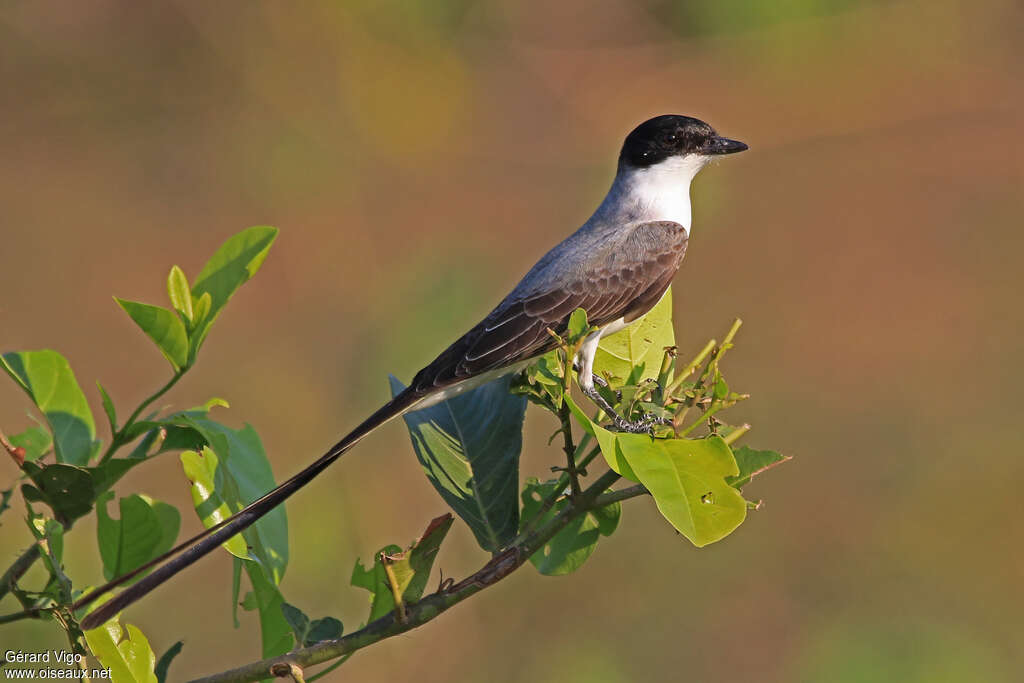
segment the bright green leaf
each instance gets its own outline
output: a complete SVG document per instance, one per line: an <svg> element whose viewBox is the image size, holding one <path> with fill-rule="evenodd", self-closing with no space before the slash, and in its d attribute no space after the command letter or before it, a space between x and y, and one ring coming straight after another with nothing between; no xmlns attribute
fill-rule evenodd
<svg viewBox="0 0 1024 683"><path fill-rule="evenodd" d="M178 265L172 267L168 276L167 286L169 299L174 309L186 318L190 323L194 320L193 303L190 289L186 275Z"/></svg>
<svg viewBox="0 0 1024 683"><path fill-rule="evenodd" d="M657 305L644 316L617 333L601 339L595 356L594 369L598 375L606 373L616 379L616 386L623 384L631 376L636 366L643 366L643 372L629 381L634 384L643 379L658 377L664 355L664 349L676 345L672 323L672 296L670 287Z"/></svg>
<svg viewBox="0 0 1024 683"><path fill-rule="evenodd" d="M131 624L126 624L124 631L117 619L112 619L99 628L85 631L85 637L90 649L102 666L110 669L111 674L110 678L118 683L159 683L155 672L156 658L147 640L138 628Z"/></svg>
<svg viewBox="0 0 1024 683"><path fill-rule="evenodd" d="M214 482L218 464L218 457L208 446L199 451L184 451L180 457L185 473L191 484L192 499L200 519L206 528L213 526L231 515L232 511L217 492ZM227 551L238 558L247 559L249 555L245 540L239 533L222 544Z"/></svg>
<svg viewBox="0 0 1024 683"><path fill-rule="evenodd" d="M272 471L258 434L249 424L238 430L234 430L214 421L189 414L183 417L183 424L187 424L203 437L216 454L221 470L216 493L234 512L261 497L276 486ZM258 560L267 572L267 576L276 584L284 577L289 554L287 517L284 506L277 506L243 533L251 554L238 556Z"/></svg>
<svg viewBox="0 0 1024 683"><path fill-rule="evenodd" d="M639 480L650 492L660 512L676 529L698 547L717 541L729 534L745 519L747 504L738 491L725 482L725 478L739 474L735 460L727 444L719 437L700 439L654 439L645 435L620 435L640 438L619 438L617 445Z"/></svg>
<svg viewBox="0 0 1024 683"><path fill-rule="evenodd" d="M278 229L268 226L255 226L242 231L228 239L207 263L198 276L191 291L197 308L204 306L200 300L208 294L210 298L208 311L200 318L198 309L195 313L196 322L192 350L193 354L198 350L210 328L224 306L235 291L258 271L278 233Z"/></svg>
<svg viewBox="0 0 1024 683"><path fill-rule="evenodd" d="M66 359L57 352L50 350L13 352L0 355L0 365L26 392L44 415L52 432L57 462L73 465L85 465L94 449L95 433L95 423L87 402Z"/></svg>
<svg viewBox="0 0 1024 683"><path fill-rule="evenodd" d="M619 502L599 509L591 510L575 519L532 556L530 560L542 575L566 575L578 569L589 557L595 549L600 535L609 536L616 529L621 513ZM540 521L533 521L539 512L544 500L554 493L558 484L557 480L540 483L536 478L529 478L522 493L523 507L522 516L524 525L529 522L536 528L546 523L564 509L569 504L564 497L553 504Z"/></svg>
<svg viewBox="0 0 1024 683"><path fill-rule="evenodd" d="M636 482L640 482L629 464L625 459L618 445L619 438L631 438L650 439L644 434L626 434L614 433L602 427L588 417L576 403L567 394L565 399L573 415L586 432L595 438L607 463L611 469L622 476Z"/></svg>
<svg viewBox="0 0 1024 683"><path fill-rule="evenodd" d="M108 492L97 499L97 537L106 579L110 580L129 572L169 550L176 540L180 526L180 514L173 506L136 494L120 499L120 519L112 519L107 512L107 504L113 497L113 492Z"/></svg>
<svg viewBox="0 0 1024 683"><path fill-rule="evenodd" d="M442 497L470 527L481 547L489 551L498 550L515 537L518 527L518 465L522 442L522 428L527 401L524 396L512 394L509 390L512 377L506 376L424 409L406 413L404 417L417 457L431 482ZM392 395L397 395L404 387L396 378L390 377Z"/></svg>
<svg viewBox="0 0 1024 683"><path fill-rule="evenodd" d="M567 328L568 340L571 343L575 343L580 340L587 334L589 327L586 311L581 308L576 308L570 315Z"/></svg>
<svg viewBox="0 0 1024 683"><path fill-rule="evenodd" d="M382 555L387 557L404 603L408 605L419 600L425 590L436 555L453 522L453 518L449 513L431 521L423 535L404 552L396 545L388 545L375 554L373 565L367 569L357 558L351 580L352 585L364 588L371 592L371 609L368 622L372 622L395 609L394 595L384 567Z"/></svg>
<svg viewBox="0 0 1024 683"><path fill-rule="evenodd" d="M30 462L34 461L46 454L52 448L53 444L52 436L47 430L37 426L34 426L21 433L9 437L10 443L16 447L21 447L25 449L25 461Z"/></svg>
<svg viewBox="0 0 1024 683"><path fill-rule="evenodd" d="M115 298L117 302L146 334L154 341L161 352L168 360L176 371L188 365L188 335L180 318L170 310L157 306Z"/></svg>
<svg viewBox="0 0 1024 683"><path fill-rule="evenodd" d="M739 471L738 475L729 477L725 480L736 489L742 489L755 476L776 465L792 459L792 456L784 456L775 451L767 450L756 450L743 445L733 450Z"/></svg>

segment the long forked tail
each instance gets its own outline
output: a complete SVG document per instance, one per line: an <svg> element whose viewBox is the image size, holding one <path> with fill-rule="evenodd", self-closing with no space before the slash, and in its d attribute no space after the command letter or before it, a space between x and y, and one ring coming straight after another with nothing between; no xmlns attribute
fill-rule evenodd
<svg viewBox="0 0 1024 683"><path fill-rule="evenodd" d="M116 614L207 554L230 538L246 529L308 483L364 437L389 420L403 413L422 399L423 395L408 388L379 409L342 439L317 460L277 487L233 515L178 545L159 557L88 593L73 604L75 610L90 604L109 591L170 558L170 560L86 616L81 623L82 629L92 629L101 625Z"/></svg>

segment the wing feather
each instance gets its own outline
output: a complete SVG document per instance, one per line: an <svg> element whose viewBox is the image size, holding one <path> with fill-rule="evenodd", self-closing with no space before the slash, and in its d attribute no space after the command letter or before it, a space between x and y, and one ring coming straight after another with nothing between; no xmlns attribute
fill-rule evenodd
<svg viewBox="0 0 1024 683"><path fill-rule="evenodd" d="M546 330L550 328L560 333L565 329L570 314L577 308L585 308L591 325L602 326L623 317L628 322L640 317L654 306L668 287L684 256L687 244L687 232L681 225L670 222L639 223L630 230L618 230L603 243L589 250L578 250L564 257L566 263L559 263L554 252L546 256L512 293L482 321L445 350L413 379L412 386L424 393L543 354L556 345ZM541 267L546 268L541 286L534 286L530 276ZM571 276L558 272L552 278L549 273L562 266Z"/></svg>

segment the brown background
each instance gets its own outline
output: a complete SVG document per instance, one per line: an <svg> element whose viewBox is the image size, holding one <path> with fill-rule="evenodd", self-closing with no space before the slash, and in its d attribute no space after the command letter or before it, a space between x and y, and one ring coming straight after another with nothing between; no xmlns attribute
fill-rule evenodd
<svg viewBox="0 0 1024 683"><path fill-rule="evenodd" d="M164 302L164 274L176 262L193 276L220 241L248 224L277 224L283 232L259 276L242 290L215 327L195 370L166 400L181 408L221 395L232 403L221 419L258 427L279 478L300 468L385 398L388 371L405 379L494 304L539 255L582 222L608 187L622 135L649 115L672 112L697 115L752 149L705 171L694 185L694 236L674 292L679 345L694 350L740 315L746 323L726 367L732 385L755 395L739 412L756 426L747 441L797 457L750 487L767 505L726 541L698 552L672 532L647 500L628 505L621 528L574 577L554 579L525 570L422 629L357 654L331 681L447 681L1011 681L1024 670L1021 621L1020 437L1022 185L1022 10L1015 0L677 2L521 3L514 0L310 3L6 3L0 15L0 249L0 349L56 348L67 355L99 416L94 380L103 380L124 412L167 378L169 368L109 297ZM417 467L402 426L394 423L289 503L293 557L282 589L315 616L334 613L354 629L365 615L365 593L347 586L352 563L388 542L408 542L444 507ZM229 559L219 553L126 613L161 651L183 636L186 650L171 670L175 680L244 663L259 654L255 619L231 628ZM119 492L143 491L189 511L187 486L174 456L127 476ZM82 585L101 579L93 525L83 521L68 538L68 569ZM530 411L523 473L542 474L559 456L542 444L553 427L548 416ZM460 522L438 561L447 576L461 576L485 560ZM52 625L23 623L0 630L2 648L36 650L63 643ZM0 426L10 434L29 426L24 397L8 383L0 388ZM17 504L1 518L0 553L5 566L26 543Z"/></svg>

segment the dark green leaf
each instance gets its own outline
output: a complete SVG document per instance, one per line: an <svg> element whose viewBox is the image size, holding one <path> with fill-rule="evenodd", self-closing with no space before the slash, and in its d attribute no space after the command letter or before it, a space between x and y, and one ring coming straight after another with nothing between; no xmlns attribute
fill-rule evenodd
<svg viewBox="0 0 1024 683"><path fill-rule="evenodd" d="M340 638L343 632L343 625L341 621L332 617L325 617L313 621L310 625L309 631L303 644L307 647L323 641Z"/></svg>
<svg viewBox="0 0 1024 683"><path fill-rule="evenodd" d="M113 492L108 492L97 499L97 537L106 579L110 580L133 570L169 550L176 540L180 526L180 514L173 506L136 494L120 499L120 519L112 519L107 512L107 504L113 497Z"/></svg>
<svg viewBox="0 0 1024 683"><path fill-rule="evenodd" d="M167 286L169 299L174 309L183 316L191 324L194 319L193 302L187 277L179 266L176 265L172 267L168 276Z"/></svg>
<svg viewBox="0 0 1024 683"><path fill-rule="evenodd" d="M26 499L33 502L43 502L51 508L58 519L69 522L86 514L91 510L95 495L92 477L88 470L64 464L52 464L42 468L35 463L26 462L23 468L35 486L23 485L22 491Z"/></svg>
<svg viewBox="0 0 1024 683"><path fill-rule="evenodd" d="M509 392L512 377L506 376L424 409L407 413L404 417L417 456L429 479L442 497L470 527L482 548L489 551L499 550L517 534L519 507L517 497L518 465L522 442L522 428L527 400ZM396 378L390 377L392 394L397 395L404 387Z"/></svg>
<svg viewBox="0 0 1024 683"><path fill-rule="evenodd" d="M108 419L108 422L110 429L112 435L117 431L117 420L115 407L108 393L102 385L97 381L97 386L101 395L102 404L106 415Z"/></svg>
<svg viewBox="0 0 1024 683"><path fill-rule="evenodd" d="M106 491L118 481L127 471L144 461L143 460L128 458L113 458L102 464L95 467L85 468L91 475L93 479L94 494L98 496Z"/></svg>
<svg viewBox="0 0 1024 683"><path fill-rule="evenodd" d="M0 357L0 366L23 388L46 418L52 432L57 462L73 465L85 465L93 451L95 438L95 424L87 402L66 359L54 350L5 353Z"/></svg>
<svg viewBox="0 0 1024 683"><path fill-rule="evenodd" d="M300 609L284 601L281 606L282 613L293 633L295 637L295 642L303 644L310 629L310 619Z"/></svg>
<svg viewBox="0 0 1024 683"><path fill-rule="evenodd" d="M235 291L255 274L262 264L278 233L278 229L267 226L255 226L242 231L228 239L218 250L200 272L192 289L192 294L197 308L205 306L200 301L205 294L210 296L208 311L194 327L192 353L198 350L210 328L224 306ZM200 320L197 310L195 320Z"/></svg>
<svg viewBox="0 0 1024 683"><path fill-rule="evenodd" d="M157 679L157 683L167 683L169 667L173 660L181 651L183 647L183 641L176 641L159 659L155 667L154 672Z"/></svg>
<svg viewBox="0 0 1024 683"><path fill-rule="evenodd" d="M394 595L384 567L384 561L389 563L394 574L399 591L405 604L415 603L421 597L426 587L434 560L441 544L451 527L453 519L450 513L431 521L423 535L404 552L396 545L386 546L374 556L373 566L367 568L357 559L350 582L354 586L363 587L371 592L371 609L368 622L372 622L395 609Z"/></svg>
<svg viewBox="0 0 1024 683"><path fill-rule="evenodd" d="M566 575L578 569L594 551L600 535L609 536L616 529L621 513L621 504L615 503L608 506L590 511L574 520L539 550L531 556L530 560L540 573L547 575ZM522 516L523 524L532 523L535 529L546 523L565 508L568 504L567 499L560 499L547 511L539 522L533 522L544 501L555 492L558 482L554 480L541 483L535 478L529 478L522 493L523 507Z"/></svg>
<svg viewBox="0 0 1024 683"><path fill-rule="evenodd" d="M9 441L13 446L25 448L25 461L31 462L37 460L48 452L53 447L53 442L52 437L49 432L41 427L34 426L21 433L9 437Z"/></svg>
<svg viewBox="0 0 1024 683"><path fill-rule="evenodd" d="M13 494L14 488L10 488L5 490L0 491L0 514L10 508L9 501Z"/></svg>
<svg viewBox="0 0 1024 683"><path fill-rule="evenodd" d="M115 298L116 301L154 342L176 371L186 366L188 362L189 348L188 335L180 318L170 310L157 306Z"/></svg>
<svg viewBox="0 0 1024 683"><path fill-rule="evenodd" d="M739 471L738 475L729 477L725 480L736 489L742 489L753 477L774 466L791 459L791 456L784 456L775 451L767 450L756 450L743 445L733 450Z"/></svg>
<svg viewBox="0 0 1024 683"><path fill-rule="evenodd" d="M617 333L601 339L595 356L594 369L597 374L602 375L606 373L617 380L616 385L627 382L635 384L644 379L657 377L661 368L665 348L675 346L675 340L672 322L672 295L670 287L657 305L639 320ZM643 366L643 371L633 373L636 366Z"/></svg>
<svg viewBox="0 0 1024 683"><path fill-rule="evenodd" d="M258 612L261 627L262 657L267 658L278 656L291 650L294 641L291 629L282 612L283 598L277 586L267 578L263 569L257 562L247 561L242 563L253 587L250 599L247 595L248 609L254 607Z"/></svg>

